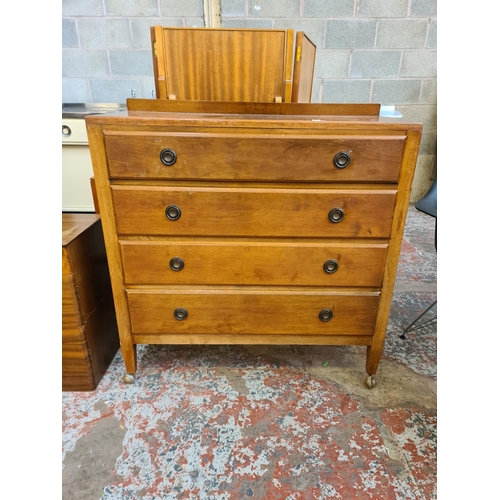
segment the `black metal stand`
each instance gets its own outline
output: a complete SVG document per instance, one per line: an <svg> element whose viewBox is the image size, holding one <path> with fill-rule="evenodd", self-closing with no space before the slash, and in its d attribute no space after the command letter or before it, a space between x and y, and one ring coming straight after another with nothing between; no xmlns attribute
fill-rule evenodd
<svg viewBox="0 0 500 500"><path fill-rule="evenodd" d="M419 315L404 331L402 335L398 336L402 339L406 339L406 333L420 329L437 323L437 314L429 318L417 325L418 321L430 310L437 304L437 298L430 306L426 308L424 312Z"/></svg>

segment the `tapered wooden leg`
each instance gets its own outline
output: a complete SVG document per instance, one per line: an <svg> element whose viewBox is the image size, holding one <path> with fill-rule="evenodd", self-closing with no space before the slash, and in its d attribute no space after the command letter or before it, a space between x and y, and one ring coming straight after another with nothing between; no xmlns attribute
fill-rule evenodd
<svg viewBox="0 0 500 500"><path fill-rule="evenodd" d="M366 370L368 375L365 380L366 386L370 389L375 386L375 381L374 376L378 368L382 352L382 346L373 345L367 347Z"/></svg>
<svg viewBox="0 0 500 500"><path fill-rule="evenodd" d="M376 371L377 371L381 356L382 352L382 348L375 348L378 346L367 346L366 370L369 375L375 375Z"/></svg>
<svg viewBox="0 0 500 500"><path fill-rule="evenodd" d="M135 376L137 364L137 345L130 342L126 342L121 344L122 354L126 370L126 375L124 375L124 382L129 383L133 383L135 380Z"/></svg>

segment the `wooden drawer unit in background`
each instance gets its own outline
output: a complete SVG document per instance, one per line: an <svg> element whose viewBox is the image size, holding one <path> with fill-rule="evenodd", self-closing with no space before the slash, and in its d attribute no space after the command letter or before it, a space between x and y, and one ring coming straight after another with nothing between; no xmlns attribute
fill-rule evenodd
<svg viewBox="0 0 500 500"><path fill-rule="evenodd" d="M200 343L213 344L351 344L367 346L367 387L372 387L382 351L422 126L378 117L379 105L204 103L135 99L128 102L129 111L120 115L86 117L97 192L105 236L127 382L133 381L136 370L136 344Z"/></svg>
<svg viewBox="0 0 500 500"><path fill-rule="evenodd" d="M95 389L108 367L119 347L119 339L100 216L93 214L84 214L62 213L62 391L90 391Z"/></svg>

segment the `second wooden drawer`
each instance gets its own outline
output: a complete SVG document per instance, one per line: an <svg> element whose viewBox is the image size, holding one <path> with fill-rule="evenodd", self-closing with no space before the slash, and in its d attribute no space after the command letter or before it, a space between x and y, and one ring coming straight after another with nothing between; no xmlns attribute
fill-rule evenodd
<svg viewBox="0 0 500 500"><path fill-rule="evenodd" d="M150 186L112 186L118 235L208 236L299 237L348 238L358 237L373 238L387 238L390 233L396 189L289 189L201 187Z"/></svg>

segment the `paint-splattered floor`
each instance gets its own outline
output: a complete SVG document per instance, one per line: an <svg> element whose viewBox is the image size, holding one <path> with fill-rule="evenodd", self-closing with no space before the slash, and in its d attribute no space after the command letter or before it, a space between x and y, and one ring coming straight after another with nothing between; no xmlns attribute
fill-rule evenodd
<svg viewBox="0 0 500 500"><path fill-rule="evenodd" d="M434 245L434 219L410 206L384 353L376 378L377 386L369 391L364 384L365 347L347 346L140 346L138 350L139 374L135 385L123 384L124 366L119 352L95 392L67 392L62 394L63 454L63 500L188 499L192 500L273 499L293 500L330 499L437 499L436 380L436 325L407 334L406 341L398 337L409 323L436 298L436 253Z"/></svg>

